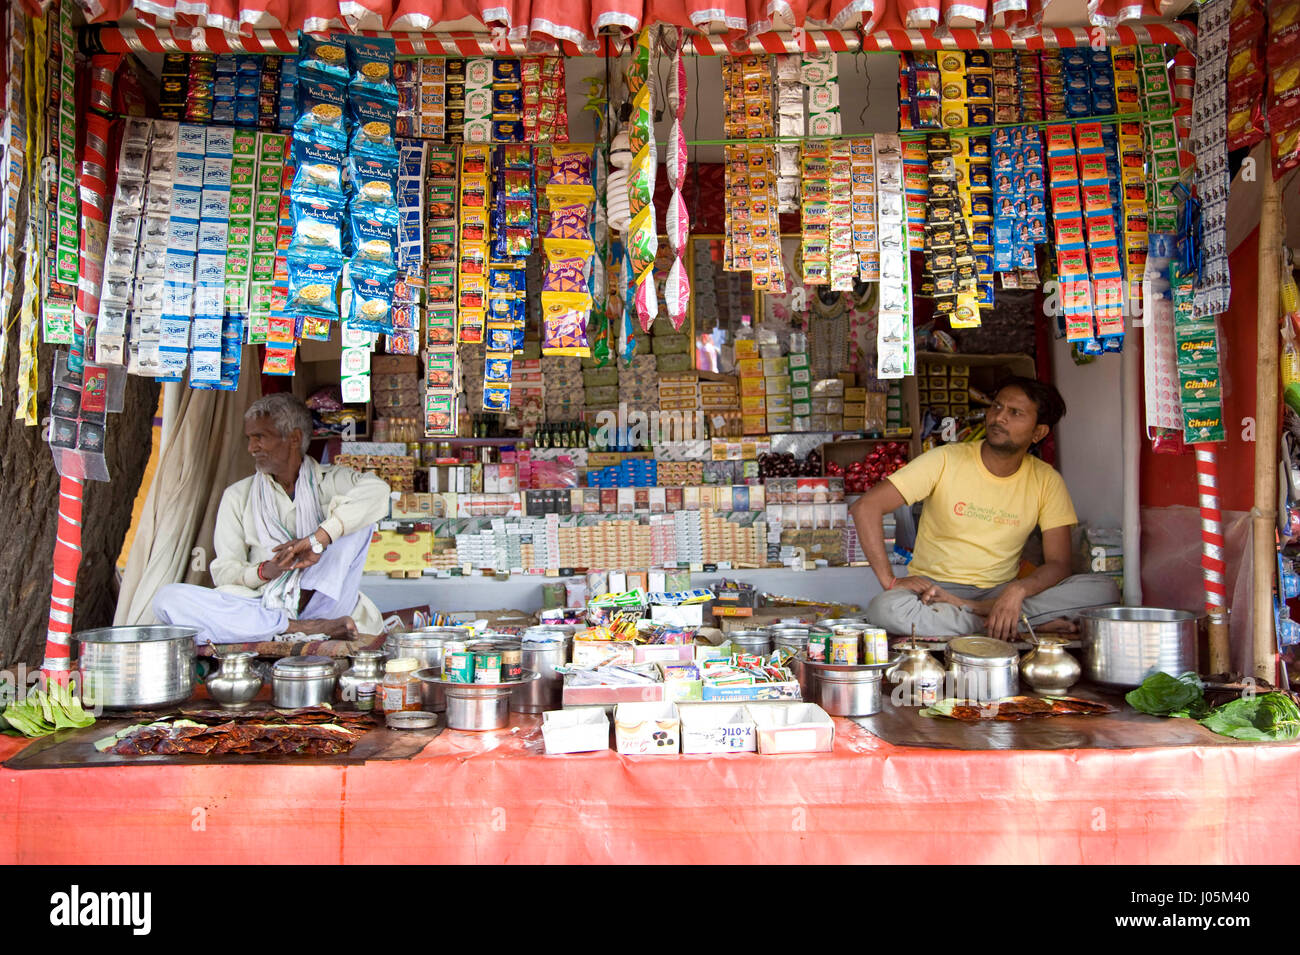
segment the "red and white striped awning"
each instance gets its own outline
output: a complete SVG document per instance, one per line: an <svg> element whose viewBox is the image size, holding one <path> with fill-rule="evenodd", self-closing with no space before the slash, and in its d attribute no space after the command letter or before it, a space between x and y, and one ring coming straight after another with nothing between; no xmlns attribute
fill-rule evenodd
<svg viewBox="0 0 1300 955"><path fill-rule="evenodd" d="M972 29L930 30L885 30L865 34L854 31L811 29L795 32L768 32L732 40L720 35L691 34L683 52L706 56L733 53L864 52L953 49L1036 49L1090 46L1096 38L1091 29L1057 27L1024 36L1002 28L983 32ZM83 46L90 52L129 52L296 53L297 35L283 30L255 31L244 34L229 34L216 29L144 28L109 24L83 31ZM483 33L459 32L393 33L399 56L488 56L496 54L521 54L530 51L530 45L521 41L507 42ZM1143 24L1117 27L1106 31L1108 45L1174 44L1190 48L1194 33L1182 24ZM605 53L607 43L602 39L593 50L562 41L558 46L565 54ZM608 41L609 52L616 55L626 44Z"/></svg>
<svg viewBox="0 0 1300 955"><path fill-rule="evenodd" d="M796 49L817 50L843 30L849 38L866 34L865 49L899 49L916 47L914 34L934 31L935 39L922 42L921 47L943 46L949 33L978 32L980 46L1000 45L994 38L1005 32L1018 45L1043 35L1044 45L1077 45L1071 37L1053 38L1061 31L1041 27L1047 0L487 0L481 4L460 0L154 0L77 0L92 23L125 21L121 36L130 49L150 49L150 30L170 49L170 42L201 44L193 48L219 50L223 41L210 39L216 32L232 50L283 51L299 28L311 33L374 31L422 38L410 40L412 53L469 53L466 43L490 53L518 50L522 44L569 44L574 52L592 53L604 38L625 39L644 25L659 23L702 31L704 43L722 42L727 49L751 48L760 35L787 36ZM1170 24L1143 22L1166 15L1178 0L1088 0L1089 21L1066 32L1125 25L1133 29L1183 30ZM773 40L758 44L766 50Z"/></svg>

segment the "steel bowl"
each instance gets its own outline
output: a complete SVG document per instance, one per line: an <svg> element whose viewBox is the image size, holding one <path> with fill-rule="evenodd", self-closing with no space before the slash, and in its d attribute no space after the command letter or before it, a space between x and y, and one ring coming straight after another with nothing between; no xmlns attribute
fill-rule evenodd
<svg viewBox="0 0 1300 955"><path fill-rule="evenodd" d="M195 676L195 641L198 631L193 628L165 625L114 627L83 631L75 635L78 646L78 663L82 701L85 706L109 709L128 709L172 706L186 701L192 696Z"/></svg>

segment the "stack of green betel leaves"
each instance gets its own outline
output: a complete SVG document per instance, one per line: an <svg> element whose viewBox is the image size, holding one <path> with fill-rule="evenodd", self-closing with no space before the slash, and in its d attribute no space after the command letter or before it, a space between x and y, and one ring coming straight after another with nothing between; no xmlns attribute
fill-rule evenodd
<svg viewBox="0 0 1300 955"><path fill-rule="evenodd" d="M95 717L83 709L79 698L71 684L52 680L48 690L31 689L20 699L14 699L15 694L9 683L0 688L0 699L9 700L0 719L0 733L33 737L45 736L62 729L82 728L94 724Z"/></svg>
<svg viewBox="0 0 1300 955"><path fill-rule="evenodd" d="M1266 692L1246 695L1214 708L1210 707L1204 697L1204 686L1195 673L1185 673L1177 678L1160 671L1148 677L1139 687L1126 694L1125 700L1136 710L1153 715L1194 719L1215 733L1240 740L1257 741L1288 741L1300 738L1300 708L1289 694L1281 692Z"/></svg>

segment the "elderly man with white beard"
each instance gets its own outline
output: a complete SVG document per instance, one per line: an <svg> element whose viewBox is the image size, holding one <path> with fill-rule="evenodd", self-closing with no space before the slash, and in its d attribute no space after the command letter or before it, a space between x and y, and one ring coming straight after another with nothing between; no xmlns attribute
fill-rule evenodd
<svg viewBox="0 0 1300 955"><path fill-rule="evenodd" d="M311 413L300 399L284 393L262 397L245 412L245 433L257 473L228 487L222 496L214 533L215 557L209 566L216 590L182 583L163 586L154 599L154 613L163 623L196 628L198 643L246 643L270 641L282 635L320 635L340 639L383 632L378 608L358 590L374 524L387 514L390 488L383 480L345 467L321 465L306 454L312 431Z"/></svg>

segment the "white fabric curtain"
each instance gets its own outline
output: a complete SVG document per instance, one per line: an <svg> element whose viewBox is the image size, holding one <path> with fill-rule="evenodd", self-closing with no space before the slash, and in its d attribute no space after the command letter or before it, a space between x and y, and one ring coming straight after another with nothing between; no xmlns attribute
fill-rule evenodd
<svg viewBox="0 0 1300 955"><path fill-rule="evenodd" d="M162 455L142 511L121 584L114 622L118 626L156 623L151 604L157 589L169 583L184 582L212 586L207 567L212 557L212 535L220 499L227 486L254 471L243 437L243 411L260 396L259 361L255 347L245 347L239 388L233 392L195 390L183 387L176 416L164 437Z"/></svg>

